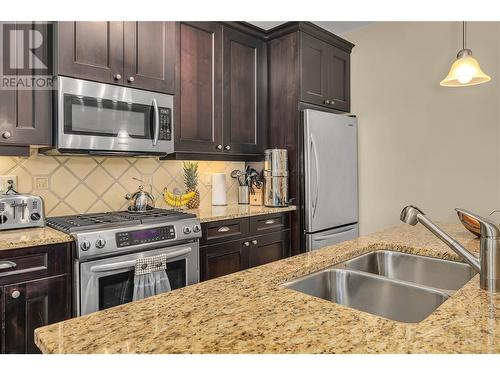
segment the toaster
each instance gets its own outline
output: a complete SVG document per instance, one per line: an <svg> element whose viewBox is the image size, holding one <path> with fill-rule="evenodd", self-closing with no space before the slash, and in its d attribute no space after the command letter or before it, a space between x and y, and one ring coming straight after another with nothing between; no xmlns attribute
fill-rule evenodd
<svg viewBox="0 0 500 375"><path fill-rule="evenodd" d="M13 229L32 227L40 227L45 226L45 222L44 207L42 198L38 196L27 194L2 194L0 197L0 230Z"/></svg>

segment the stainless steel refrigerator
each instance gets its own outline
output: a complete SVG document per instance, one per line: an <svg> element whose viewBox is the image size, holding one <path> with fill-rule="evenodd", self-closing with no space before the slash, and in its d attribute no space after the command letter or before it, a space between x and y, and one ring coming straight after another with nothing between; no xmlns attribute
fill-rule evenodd
<svg viewBox="0 0 500 375"><path fill-rule="evenodd" d="M303 113L304 146L303 151L303 172L304 214L303 218L304 228L304 241L307 251L318 249L325 246L356 238L359 234L358 225L358 169L357 146L357 121L355 117L314 110L306 109Z"/></svg>

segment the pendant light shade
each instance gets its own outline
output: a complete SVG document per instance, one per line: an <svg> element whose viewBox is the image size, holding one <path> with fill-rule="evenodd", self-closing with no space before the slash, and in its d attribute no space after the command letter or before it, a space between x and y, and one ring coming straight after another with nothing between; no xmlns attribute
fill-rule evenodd
<svg viewBox="0 0 500 375"><path fill-rule="evenodd" d="M447 76L440 83L441 86L450 87L458 87L475 85L487 82L491 80L490 76L489 76L483 72L477 60L472 55L472 51L466 48L466 23L463 21L463 49L458 52L457 59L453 64Z"/></svg>

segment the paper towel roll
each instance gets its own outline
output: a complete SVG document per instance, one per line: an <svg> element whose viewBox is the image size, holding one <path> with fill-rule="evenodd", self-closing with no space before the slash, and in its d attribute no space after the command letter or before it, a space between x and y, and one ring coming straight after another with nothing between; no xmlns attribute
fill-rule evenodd
<svg viewBox="0 0 500 375"><path fill-rule="evenodd" d="M212 205L216 206L220 206L227 205L226 184L226 178L225 173L213 173L212 176Z"/></svg>

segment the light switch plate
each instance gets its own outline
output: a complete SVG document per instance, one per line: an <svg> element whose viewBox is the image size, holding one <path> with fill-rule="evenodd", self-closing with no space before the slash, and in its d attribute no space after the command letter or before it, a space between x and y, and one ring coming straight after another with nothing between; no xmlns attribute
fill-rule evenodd
<svg viewBox="0 0 500 375"><path fill-rule="evenodd" d="M18 187L17 180L17 176L13 175L1 175L0 178L0 194L5 194L9 186L8 181L11 180L13 181L13 186L14 190L17 190L17 185Z"/></svg>

